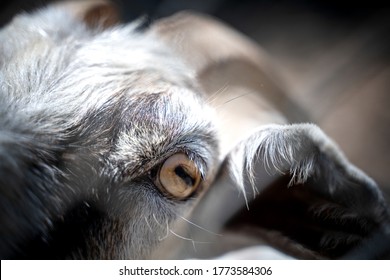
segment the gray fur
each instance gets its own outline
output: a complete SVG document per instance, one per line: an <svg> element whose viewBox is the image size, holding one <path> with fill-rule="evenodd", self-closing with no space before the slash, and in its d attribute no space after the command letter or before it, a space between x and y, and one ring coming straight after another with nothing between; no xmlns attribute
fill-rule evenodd
<svg viewBox="0 0 390 280"><path fill-rule="evenodd" d="M150 258L168 236L190 241L188 237L182 236L175 231L175 221L180 220L193 227L202 227L185 218L211 184L216 185L216 174L227 170L236 185L246 197L249 184L256 196L262 189L256 180L256 161L260 161L269 173L291 174L290 186L302 184L313 177L321 181L324 186L320 191L353 208L364 205L380 223L384 215L384 202L378 188L372 180L348 162L334 144L314 125L271 126L262 127L236 146L225 159L220 159L218 148L220 141L213 111L206 103L192 73L178 58L153 35L136 31L137 24L118 26L107 30L91 29L71 14L59 8L51 7L31 14L18 15L0 34L0 258L61 258L128 259ZM185 152L199 169L203 179L202 192L185 201L178 201L164 196L153 183L152 173L166 158L178 152ZM246 175L251 183L245 184ZM365 201L367 193L371 199Z"/></svg>
<svg viewBox="0 0 390 280"><path fill-rule="evenodd" d="M181 209L192 202L174 202L162 196L154 187L149 176L150 171L170 155L176 152L186 152L198 166L204 178L211 179L218 156L216 138L210 110L204 104L199 97L189 71L175 59L167 49L153 37L135 32L136 25L122 26L103 32L88 29L84 24L60 9L49 8L30 15L20 15L0 33L2 63L0 75L1 91L0 123L1 191L1 257L8 257L19 250L18 245L36 239L46 242L51 237L46 235L77 202L105 213L102 221L83 232L87 241L82 250L77 249L69 255L59 256L69 258L145 258L158 241L158 237L165 234L166 227ZM150 231L144 222L145 218L149 223ZM141 221L131 217L140 217Z"/></svg>

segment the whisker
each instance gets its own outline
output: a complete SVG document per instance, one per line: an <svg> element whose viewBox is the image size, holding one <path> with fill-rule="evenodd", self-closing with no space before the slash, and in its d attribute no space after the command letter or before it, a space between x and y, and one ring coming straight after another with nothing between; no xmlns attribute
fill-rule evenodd
<svg viewBox="0 0 390 280"><path fill-rule="evenodd" d="M167 238L168 238L170 230L169 227L168 221L166 221L166 232L165 236L162 237L158 236L158 240L161 241L166 239ZM162 228L165 228L157 219L154 213L152 214L154 215L152 215L157 224Z"/></svg>
<svg viewBox="0 0 390 280"><path fill-rule="evenodd" d="M152 215L157 224L161 227L163 227L163 226L157 219L154 213Z"/></svg>
<svg viewBox="0 0 390 280"><path fill-rule="evenodd" d="M218 236L222 236L222 234L219 234L209 230L187 219L182 216L177 216L180 218L192 225L202 230L203 230L208 233Z"/></svg>
<svg viewBox="0 0 390 280"><path fill-rule="evenodd" d="M221 105L225 105L239 98L252 94L254 92L248 92L243 94L242 94L238 96L236 96L228 100Z"/></svg>
<svg viewBox="0 0 390 280"><path fill-rule="evenodd" d="M169 224L167 219L166 222L166 232L165 236L161 237L158 237L158 241L162 241L168 238L170 233L174 236L183 240L191 242L194 248L194 251L196 251L196 244L209 244L212 242L202 241L195 241L194 239L180 235L169 228ZM185 218L181 216L178 216L187 222L192 225L200 228L206 231L207 232L220 236L220 235L207 230L199 226ZM154 213L152 215L155 221L160 227L164 227L165 228L157 219ZM147 221L147 220L145 216L145 221Z"/></svg>
<svg viewBox="0 0 390 280"><path fill-rule="evenodd" d="M217 97L225 92L229 87L228 83L226 83L216 91L214 93L210 94L210 96L206 98L206 103L209 104L216 100Z"/></svg>
<svg viewBox="0 0 390 280"><path fill-rule="evenodd" d="M151 233L152 232L153 232L152 228L146 216L144 218L147 225Z"/></svg>
<svg viewBox="0 0 390 280"><path fill-rule="evenodd" d="M229 99L218 105L214 106L214 107L218 112L218 108L219 109L224 106L236 100L245 96L250 95L256 92L252 91L249 91L251 92L247 92L237 96L235 96Z"/></svg>
<svg viewBox="0 0 390 280"><path fill-rule="evenodd" d="M196 252L196 248L195 241L192 239L184 237L176 233L172 230L169 231L175 236L179 238L187 241L191 241L195 252Z"/></svg>
<svg viewBox="0 0 390 280"><path fill-rule="evenodd" d="M173 230L169 229L170 232L175 236L181 239L193 242L195 241L193 239L182 236L174 232Z"/></svg>
<svg viewBox="0 0 390 280"><path fill-rule="evenodd" d="M196 248L196 244L210 244L210 242L198 241L196 241L191 238L185 237L180 235L176 233L172 230L170 228L170 232L175 236L181 239L186 241L190 241L192 244L195 252L197 251Z"/></svg>

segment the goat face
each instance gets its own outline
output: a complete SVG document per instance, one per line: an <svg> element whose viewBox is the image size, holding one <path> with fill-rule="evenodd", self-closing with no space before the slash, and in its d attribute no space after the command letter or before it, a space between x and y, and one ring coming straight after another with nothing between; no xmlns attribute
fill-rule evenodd
<svg viewBox="0 0 390 280"><path fill-rule="evenodd" d="M196 242L183 236L179 251L168 253L164 249L181 237L182 222L199 229L202 224L218 232L247 203L252 203L247 191L254 189L253 204L263 186L255 178L274 183L287 176L289 185L299 185L305 192L301 198L310 194L320 198L314 206L309 199L305 204L305 211L322 222L332 216L331 230L323 229L314 240L306 242L305 238L313 233L307 228L301 238L288 226L275 226L276 230L322 256L337 257L377 228L387 232L387 212L381 193L373 181L350 164L336 147L315 125L303 125L262 127L240 142L228 153L219 156L220 137L216 119L191 71L151 33L139 32L136 24L112 27L106 30L91 28L74 13L60 7L50 7L37 13L20 15L0 32L0 88L0 219L1 223L0 252L2 258L87 258L102 259L166 257L190 257L187 245ZM348 231L352 222L357 230L352 239ZM252 214L251 221L263 220L257 215L260 210ZM275 227L273 223L258 222L260 226ZM277 197L285 192L287 188L277 190ZM237 200L237 191L247 199ZM196 224L187 219L191 212L192 218Z"/></svg>
<svg viewBox="0 0 390 280"><path fill-rule="evenodd" d="M105 32L96 32L62 9L54 7L29 15L20 15L8 26L1 31L1 129L1 204L1 256L73 258L145 258L153 246L166 235L172 221L181 215L213 178L218 154L217 140L211 111L202 101L189 71L176 60L169 51L152 36L135 32L136 25L124 26Z"/></svg>

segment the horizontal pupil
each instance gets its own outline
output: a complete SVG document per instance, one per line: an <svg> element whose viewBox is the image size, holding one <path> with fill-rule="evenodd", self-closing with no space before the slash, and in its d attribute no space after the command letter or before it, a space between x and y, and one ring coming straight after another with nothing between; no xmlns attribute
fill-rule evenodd
<svg viewBox="0 0 390 280"><path fill-rule="evenodd" d="M186 171L182 166L179 166L175 168L175 174L182 179L185 184L189 186L193 186L195 182L195 181Z"/></svg>

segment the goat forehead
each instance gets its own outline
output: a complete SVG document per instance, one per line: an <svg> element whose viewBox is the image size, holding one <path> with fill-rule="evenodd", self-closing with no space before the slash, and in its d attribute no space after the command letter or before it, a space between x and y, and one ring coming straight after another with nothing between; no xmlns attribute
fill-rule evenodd
<svg viewBox="0 0 390 280"><path fill-rule="evenodd" d="M43 81L42 89L45 85L45 80L50 77L52 85L53 79L64 77L68 80L78 81L82 85L102 79L106 84L114 75L116 83L128 73L132 71L137 71L148 68L160 71L164 78L180 84L185 79L192 75L170 52L154 35L135 31L137 24L130 24L116 27L102 32L98 32L85 28L84 24L75 20L70 20L70 16L59 11L53 10L59 15L54 18L51 13L38 13L33 16L25 15L17 17L10 25L0 31L0 54L2 58L0 65L10 74L16 70L21 70L28 73L26 79Z"/></svg>
<svg viewBox="0 0 390 280"><path fill-rule="evenodd" d="M27 40L23 40L19 47L17 38L12 40L13 50L7 57L9 63L3 64L0 70L0 80L6 81L3 92L17 98L20 107L27 105L28 109L23 108L27 115L33 116L39 114L53 119L62 119L60 129L64 130L91 119L85 116L100 116L92 122L102 121L112 126L122 125L115 143L113 158L117 160L125 160L150 157L163 154L171 145L196 152L208 160L217 154L217 144L213 122L213 113L200 98L200 93L193 84L193 73L182 64L173 53L150 34L134 32L135 25L127 25L108 30L101 33L94 33L80 27L74 34L69 30L53 38L53 32L44 32L47 28L32 29ZM18 33L7 32L8 36L18 36ZM118 115L115 119L109 116L114 113ZM121 124L112 122L117 119ZM99 124L96 128L105 128Z"/></svg>
<svg viewBox="0 0 390 280"><path fill-rule="evenodd" d="M89 111L98 109L106 104L115 102L125 91L129 98L136 93L159 93L169 90L170 86L192 87L192 74L174 55L154 38L146 34L135 33L133 26L125 26L97 34L86 34L86 38L68 35L55 40L37 31L35 35L30 34L29 43L23 42L20 47L14 37L13 55L9 57L9 62L0 66L0 78L3 94L17 98L22 106L26 104L33 110L48 110L52 108L61 109L59 113L74 114L75 118L85 115ZM62 108L65 103L67 108Z"/></svg>
<svg viewBox="0 0 390 280"><path fill-rule="evenodd" d="M20 89L20 92L29 93L33 92L43 94L49 90L54 91L62 91L68 88L77 86L80 90L99 86L104 89L115 86L115 90L119 90L130 83L135 79L141 83L153 83L158 79L179 85L187 85L188 80L192 80L192 73L173 55L162 44L156 48L159 42L148 39L146 35L127 34L128 38L124 37L122 41L97 38L89 40L67 40L55 43L48 38L40 38L32 39L30 45L19 48L16 44L14 54L7 63L2 64L0 70L12 89ZM139 38L140 42L136 42L133 36Z"/></svg>
<svg viewBox="0 0 390 280"><path fill-rule="evenodd" d="M185 88L172 86L164 92L148 93L134 93L124 102L120 104L122 107L121 128L110 156L111 161L126 163L128 167L138 171L139 167L162 159L172 153L179 151L184 151L197 156L201 159L204 164L203 169L214 164L218 154L218 145L216 129L213 120L213 116L214 112L204 104L197 94Z"/></svg>

